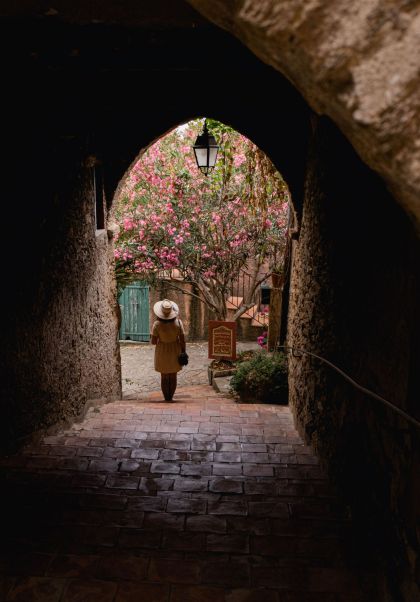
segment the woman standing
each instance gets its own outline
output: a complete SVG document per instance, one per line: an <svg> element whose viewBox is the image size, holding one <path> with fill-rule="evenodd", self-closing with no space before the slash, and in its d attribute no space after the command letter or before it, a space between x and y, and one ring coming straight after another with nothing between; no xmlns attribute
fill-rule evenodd
<svg viewBox="0 0 420 602"><path fill-rule="evenodd" d="M185 352L186 348L185 338L183 326L181 321L178 317L179 309L176 303L167 299L155 303L153 309L157 318L152 327L152 336L151 340L152 344L156 345L155 351L154 364L155 370L161 373L161 388L166 401L172 401L173 396L177 386L177 374L182 368L178 360L180 353Z"/></svg>

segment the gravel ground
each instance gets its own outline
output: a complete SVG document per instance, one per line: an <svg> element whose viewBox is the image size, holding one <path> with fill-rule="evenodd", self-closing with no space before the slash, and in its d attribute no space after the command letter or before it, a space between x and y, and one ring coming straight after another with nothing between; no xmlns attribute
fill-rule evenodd
<svg viewBox="0 0 420 602"><path fill-rule="evenodd" d="M120 342L121 355L123 399L139 398L151 391L160 390L160 374L154 371L154 346L148 343ZM189 356L189 363L178 375L178 386L190 386L204 384L208 384L207 368L211 361L208 357L208 341L187 343L187 352ZM260 348L256 342L237 342L237 353L244 350Z"/></svg>

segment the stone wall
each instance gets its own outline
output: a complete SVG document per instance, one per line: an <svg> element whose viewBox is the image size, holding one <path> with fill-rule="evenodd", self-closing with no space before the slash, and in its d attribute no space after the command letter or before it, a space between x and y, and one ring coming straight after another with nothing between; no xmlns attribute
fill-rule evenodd
<svg viewBox="0 0 420 602"><path fill-rule="evenodd" d="M121 393L120 359L118 345L112 246L105 229L96 231L92 167L85 164L80 148L74 141L62 143L59 154L44 130L44 137L39 139L38 153L24 169L32 206L24 213L20 203L8 205L9 224L20 224L20 244L9 240L10 262L2 273L9 284L3 332L5 344L0 348L2 415L8 419L2 421L2 446L7 449L12 440L15 447L23 444L26 436L48 428L62 421L73 420L82 413L90 400L116 399ZM47 164L51 178L39 182ZM6 239L14 233L12 227Z"/></svg>
<svg viewBox="0 0 420 602"><path fill-rule="evenodd" d="M232 3L221 0L187 0L201 13L237 37L265 62L286 76L296 87L315 111L333 119L366 163L381 174L398 200L414 218L420 229L420 147L418 143L418 134L420 126L420 76L418 66L418 57L420 53L420 11L418 2L403 0L354 0L350 3L339 0L238 0Z"/></svg>
<svg viewBox="0 0 420 602"><path fill-rule="evenodd" d="M298 238L293 244L293 262L287 344L324 356L365 386L419 418L420 377L418 367L420 363L420 244L407 218L395 204L382 183L357 157L350 145L330 122L324 119L314 122L314 134L309 158L302 215ZM383 599L412 601L418 599L419 591L414 584L419 561L418 536L416 532L416 515L420 506L419 486L420 446L419 432L404 419L354 388L328 367L308 356L296 357L290 355L290 402L298 425L307 440L313 445L344 492L360 527L370 539L388 577L388 592Z"/></svg>

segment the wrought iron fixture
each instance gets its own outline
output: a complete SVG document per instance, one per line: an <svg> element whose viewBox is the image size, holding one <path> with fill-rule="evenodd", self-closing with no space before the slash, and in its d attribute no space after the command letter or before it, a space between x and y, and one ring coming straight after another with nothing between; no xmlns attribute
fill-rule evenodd
<svg viewBox="0 0 420 602"><path fill-rule="evenodd" d="M219 147L214 136L208 132L206 119L205 121L203 131L197 138L193 147L197 165L201 172L206 175L213 169L216 163Z"/></svg>

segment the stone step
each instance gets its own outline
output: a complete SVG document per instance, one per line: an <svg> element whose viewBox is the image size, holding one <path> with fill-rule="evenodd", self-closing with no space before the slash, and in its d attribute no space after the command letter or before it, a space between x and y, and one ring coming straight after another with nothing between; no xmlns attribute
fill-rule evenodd
<svg viewBox="0 0 420 602"><path fill-rule="evenodd" d="M339 501L311 449L305 445L295 429L289 407L269 404L240 404L207 385L178 388L173 402L162 402L160 392L153 392L144 400L121 400L90 409L83 421L28 446L18 455L0 459L5 522L0 543L4 559L1 596L6 600L164 600L170 602L211 600L226 602L245 600L346 601L365 600L361 582L375 584L375 578L349 553L356 548L347 509ZM375 593L369 592L367 600L375 602Z"/></svg>

